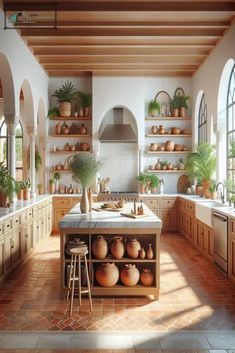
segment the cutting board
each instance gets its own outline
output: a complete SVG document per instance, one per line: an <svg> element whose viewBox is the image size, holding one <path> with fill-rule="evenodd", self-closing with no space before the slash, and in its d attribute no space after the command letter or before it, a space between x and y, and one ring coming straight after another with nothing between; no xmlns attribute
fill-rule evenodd
<svg viewBox="0 0 235 353"><path fill-rule="evenodd" d="M143 218L141 217L146 217L146 215L138 215L130 213L120 213L121 216L122 214L122 216L134 219Z"/></svg>
<svg viewBox="0 0 235 353"><path fill-rule="evenodd" d="M190 187L190 183L189 179L187 175L182 175L178 178L177 185L177 192L180 193L186 193L187 188Z"/></svg>

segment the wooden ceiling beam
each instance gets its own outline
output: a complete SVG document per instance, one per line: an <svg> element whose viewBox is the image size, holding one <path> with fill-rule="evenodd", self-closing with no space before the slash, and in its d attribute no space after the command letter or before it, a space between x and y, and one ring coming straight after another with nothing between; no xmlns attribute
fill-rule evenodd
<svg viewBox="0 0 235 353"><path fill-rule="evenodd" d="M182 71L185 70L194 71L198 69L199 65L186 64L169 65L161 64L163 65L157 64L142 64L135 65L137 64L127 65L113 64L107 65L97 64L87 65L89 64L69 65L60 65L56 66L47 64L45 65L44 66L45 70L50 71L56 70L57 71L64 71L66 74L66 71L72 71L76 70L81 71L109 71L124 70L135 71L142 70L140 71L147 70L163 70L174 71L178 70Z"/></svg>

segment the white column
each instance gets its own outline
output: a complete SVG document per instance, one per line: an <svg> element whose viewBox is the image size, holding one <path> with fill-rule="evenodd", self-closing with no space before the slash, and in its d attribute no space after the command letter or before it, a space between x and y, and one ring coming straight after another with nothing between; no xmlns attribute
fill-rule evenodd
<svg viewBox="0 0 235 353"><path fill-rule="evenodd" d="M36 173L35 166L35 139L37 132L37 131L36 127L29 125L27 127L27 131L29 135L30 139L30 171L31 189L31 197L36 197L36 185L35 171Z"/></svg>
<svg viewBox="0 0 235 353"><path fill-rule="evenodd" d="M9 171L12 177L15 179L16 175L16 163L15 144L15 131L16 123L14 122L7 122L8 136L8 165Z"/></svg>

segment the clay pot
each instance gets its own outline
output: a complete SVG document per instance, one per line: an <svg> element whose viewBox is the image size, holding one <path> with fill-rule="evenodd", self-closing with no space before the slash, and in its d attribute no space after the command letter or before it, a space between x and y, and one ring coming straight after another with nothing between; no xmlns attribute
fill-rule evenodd
<svg viewBox="0 0 235 353"><path fill-rule="evenodd" d="M55 132L57 135L61 134L61 126L62 128L61 123L57 123L55 127Z"/></svg>
<svg viewBox="0 0 235 353"><path fill-rule="evenodd" d="M185 117L186 115L186 108L184 107L180 107L179 110L179 116L181 117Z"/></svg>
<svg viewBox="0 0 235 353"><path fill-rule="evenodd" d="M79 113L79 117L83 117L84 115L83 109L82 106L79 110L78 115Z"/></svg>
<svg viewBox="0 0 235 353"><path fill-rule="evenodd" d="M89 107L85 107L84 110L84 115L85 117L89 117L90 109Z"/></svg>
<svg viewBox="0 0 235 353"><path fill-rule="evenodd" d="M161 170L161 163L159 158L158 161L155 166L156 171L157 170Z"/></svg>
<svg viewBox="0 0 235 353"><path fill-rule="evenodd" d="M171 134L180 134L181 130L181 129L176 127L172 127L171 130Z"/></svg>
<svg viewBox="0 0 235 353"><path fill-rule="evenodd" d="M146 253L144 247L142 247L139 253L140 260L141 259L145 259L146 255Z"/></svg>
<svg viewBox="0 0 235 353"><path fill-rule="evenodd" d="M94 241L93 240L92 247L92 252L96 259L101 259L105 258L108 252L108 244L107 242L102 235L98 235Z"/></svg>
<svg viewBox="0 0 235 353"><path fill-rule="evenodd" d="M162 126L164 125L160 125L159 128L158 133L161 134L165 134L165 132L166 132L164 127Z"/></svg>
<svg viewBox="0 0 235 353"><path fill-rule="evenodd" d="M87 129L83 123L80 129L80 134L85 135L87 134Z"/></svg>
<svg viewBox="0 0 235 353"><path fill-rule="evenodd" d="M141 279L141 284L145 286L150 286L152 285L154 280L154 276L151 269L146 268L141 272L140 281Z"/></svg>
<svg viewBox="0 0 235 353"><path fill-rule="evenodd" d="M152 194L156 194L157 192L157 187L151 187L151 192Z"/></svg>
<svg viewBox="0 0 235 353"><path fill-rule="evenodd" d="M17 199L19 200L23 200L23 189L21 189L17 194Z"/></svg>
<svg viewBox="0 0 235 353"><path fill-rule="evenodd" d="M141 251L141 246L138 240L136 239L129 239L127 243L127 253L130 258L134 258L134 259L138 258L139 254L140 249Z"/></svg>
<svg viewBox="0 0 235 353"><path fill-rule="evenodd" d="M168 151L173 151L174 149L174 141L167 141L165 144L165 150Z"/></svg>
<svg viewBox="0 0 235 353"><path fill-rule="evenodd" d="M59 112L61 117L70 117L71 115L71 103L69 102L60 102L59 107Z"/></svg>
<svg viewBox="0 0 235 353"><path fill-rule="evenodd" d="M182 144L175 144L174 149L176 151L182 151L184 147Z"/></svg>
<svg viewBox="0 0 235 353"><path fill-rule="evenodd" d="M172 108L172 116L174 117L178 117L179 115L179 109L178 108L174 108L173 110Z"/></svg>
<svg viewBox="0 0 235 353"><path fill-rule="evenodd" d="M125 266L121 271L120 275L121 281L125 286L133 286L137 284L139 280L140 276L139 270L138 270L134 264L125 264Z"/></svg>
<svg viewBox="0 0 235 353"><path fill-rule="evenodd" d="M23 188L23 199L25 200L29 200L30 198L30 189L29 188L25 188L24 190Z"/></svg>
<svg viewBox="0 0 235 353"><path fill-rule="evenodd" d="M166 146L163 145L159 146L158 151L165 151L165 147Z"/></svg>
<svg viewBox="0 0 235 353"><path fill-rule="evenodd" d="M50 183L49 186L49 192L50 194L54 194L55 192L55 183Z"/></svg>
<svg viewBox="0 0 235 353"><path fill-rule="evenodd" d="M114 263L102 263L97 269L95 274L96 280L99 284L100 285L104 287L111 287L115 285L118 281L119 277L119 271L117 267Z"/></svg>
<svg viewBox="0 0 235 353"><path fill-rule="evenodd" d="M82 143L80 143L79 149L82 151L89 151L90 149L90 145L88 143L84 142Z"/></svg>
<svg viewBox="0 0 235 353"><path fill-rule="evenodd" d="M209 197L213 200L216 200L217 198L217 192L215 191L213 192L211 192L211 197Z"/></svg>
<svg viewBox="0 0 235 353"><path fill-rule="evenodd" d="M202 184L204 197L206 198L210 198L211 194L209 190L210 182L210 180L203 180Z"/></svg>
<svg viewBox="0 0 235 353"><path fill-rule="evenodd" d="M150 244L148 244L148 248L146 257L148 257L146 258L150 260L153 259L153 254L152 245Z"/></svg>
<svg viewBox="0 0 235 353"><path fill-rule="evenodd" d="M158 133L158 129L157 126L152 126L151 130L152 134L157 134Z"/></svg>
<svg viewBox="0 0 235 353"><path fill-rule="evenodd" d="M158 147L158 144L156 143L151 143L150 146L150 151L157 151Z"/></svg>
<svg viewBox="0 0 235 353"><path fill-rule="evenodd" d="M0 192L0 207L6 207L4 208L9 207L10 207L10 202L9 198L4 192Z"/></svg>
<svg viewBox="0 0 235 353"><path fill-rule="evenodd" d="M61 134L65 134L69 133L69 129L67 124L64 122L61 127Z"/></svg>
<svg viewBox="0 0 235 353"><path fill-rule="evenodd" d="M143 194L145 193L145 184L144 183L140 183L139 186L140 193Z"/></svg>
<svg viewBox="0 0 235 353"><path fill-rule="evenodd" d="M111 244L110 248L112 255L115 259L122 259L124 255L125 249L124 242L123 244L122 237L120 236L115 236L112 241Z"/></svg>

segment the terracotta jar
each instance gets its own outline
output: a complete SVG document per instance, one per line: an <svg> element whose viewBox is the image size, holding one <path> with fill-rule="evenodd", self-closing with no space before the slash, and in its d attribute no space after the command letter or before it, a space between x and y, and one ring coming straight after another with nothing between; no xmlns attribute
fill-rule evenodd
<svg viewBox="0 0 235 353"><path fill-rule="evenodd" d="M174 149L174 141L167 141L165 144L165 150L168 151L173 151Z"/></svg>
<svg viewBox="0 0 235 353"><path fill-rule="evenodd" d="M152 270L148 268L146 268L142 270L140 278L141 284L145 286L150 286L152 285L154 280L154 276Z"/></svg>
<svg viewBox="0 0 235 353"><path fill-rule="evenodd" d="M119 271L117 267L114 263L101 263L103 264L99 265L97 269L95 274L96 280L98 283L100 285L104 287L111 287L115 285L118 281L119 277Z"/></svg>
<svg viewBox="0 0 235 353"><path fill-rule="evenodd" d="M150 146L150 150L153 151L157 151L158 147L158 144L156 143L151 143Z"/></svg>
<svg viewBox="0 0 235 353"><path fill-rule="evenodd" d="M162 124L161 126L160 124L158 132L160 134L165 134L165 129Z"/></svg>
<svg viewBox="0 0 235 353"><path fill-rule="evenodd" d="M151 260L152 258L153 260L153 254L152 245L150 244L148 244L147 257L147 259Z"/></svg>
<svg viewBox="0 0 235 353"><path fill-rule="evenodd" d="M125 248L122 237L120 236L115 236L112 241L111 244L110 248L112 255L115 259L122 259L124 255L125 249Z"/></svg>
<svg viewBox="0 0 235 353"><path fill-rule="evenodd" d="M130 258L134 258L134 259L138 258L139 254L140 249L141 251L141 246L138 240L136 239L129 239L127 243L127 253Z"/></svg>
<svg viewBox="0 0 235 353"><path fill-rule="evenodd" d="M144 183L140 183L139 186L139 190L141 194L144 194L145 192L145 184Z"/></svg>
<svg viewBox="0 0 235 353"><path fill-rule="evenodd" d="M134 264L125 264L125 267L121 270L120 279L121 277L121 282L126 286L133 286L137 284L139 280L140 276L140 275L139 271Z"/></svg>
<svg viewBox="0 0 235 353"><path fill-rule="evenodd" d="M146 251L145 251L144 247L142 247L139 253L140 260L141 259L145 259L146 255Z"/></svg>
<svg viewBox="0 0 235 353"><path fill-rule="evenodd" d="M87 129L83 123L80 129L80 134L85 135L87 134Z"/></svg>
<svg viewBox="0 0 235 353"><path fill-rule="evenodd" d="M151 130L152 134L157 134L158 133L158 129L157 126L152 126Z"/></svg>
<svg viewBox="0 0 235 353"><path fill-rule="evenodd" d="M57 135L61 134L61 123L59 123L61 122L57 123L55 128L55 132Z"/></svg>
<svg viewBox="0 0 235 353"><path fill-rule="evenodd" d="M88 143L84 142L80 143L80 145L79 149L82 151L89 151L90 149L90 145Z"/></svg>
<svg viewBox="0 0 235 353"><path fill-rule="evenodd" d="M108 244L107 242L102 235L98 235L94 241L93 240L92 247L92 252L96 259L101 259L105 258L108 252Z"/></svg>

